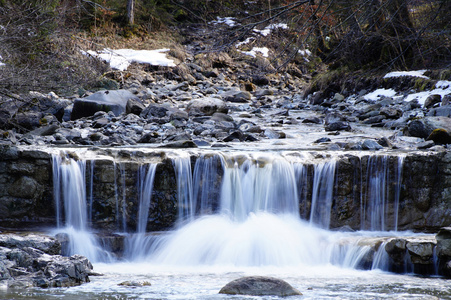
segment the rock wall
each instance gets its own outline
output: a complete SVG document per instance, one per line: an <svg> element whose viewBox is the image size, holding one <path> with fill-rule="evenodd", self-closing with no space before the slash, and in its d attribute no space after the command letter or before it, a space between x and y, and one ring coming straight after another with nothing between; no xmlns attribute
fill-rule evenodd
<svg viewBox="0 0 451 300"><path fill-rule="evenodd" d="M397 178L399 162L398 154L386 155L371 153L362 155L351 152L343 152L338 155L335 175L330 228L350 227L357 230L361 229L394 230L397 218L398 230L409 230L432 232L437 232L440 227L448 226L451 222L451 152L421 152L405 153L402 165L402 179ZM120 150L99 150L102 156L94 161L88 160L86 166L87 196L90 224L93 228L111 232L124 230L134 232L137 224L139 203L138 171L143 162L153 161L157 165L147 227L148 231L164 230L174 225L177 217L177 183L172 159L162 150L147 152ZM56 225L56 210L53 197L52 158L50 154L44 151L6 146L0 146L0 226L11 229L26 229ZM301 217L308 220L310 213L314 172L314 164L306 164L307 178L299 191L299 204ZM376 192L383 194L382 203L372 204L368 202L369 195ZM218 202L220 183L213 188L211 199L214 204ZM382 220L372 220L373 211L383 206ZM374 186L369 183L376 177L385 184ZM191 157L193 169L197 156L193 154ZM381 222L385 225L379 229Z"/></svg>
<svg viewBox="0 0 451 300"><path fill-rule="evenodd" d="M50 155L44 152L24 149L20 149L15 147L0 145L0 226L8 228L24 228L28 229L32 228L36 225L43 226L54 223L54 219L55 211L53 202L52 179L52 168Z"/></svg>

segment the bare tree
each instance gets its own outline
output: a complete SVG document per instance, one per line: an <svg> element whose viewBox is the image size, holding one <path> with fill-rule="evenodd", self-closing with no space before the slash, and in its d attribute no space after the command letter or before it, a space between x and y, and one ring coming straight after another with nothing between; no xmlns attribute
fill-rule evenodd
<svg viewBox="0 0 451 300"><path fill-rule="evenodd" d="M135 0L127 0L127 19L128 25L134 25L135 21Z"/></svg>

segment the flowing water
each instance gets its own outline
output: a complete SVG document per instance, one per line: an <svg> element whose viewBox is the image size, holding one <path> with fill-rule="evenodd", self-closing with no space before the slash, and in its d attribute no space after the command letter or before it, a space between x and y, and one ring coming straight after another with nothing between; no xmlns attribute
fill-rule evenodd
<svg viewBox="0 0 451 300"><path fill-rule="evenodd" d="M295 160L279 155L253 153L236 155L200 155L192 167L190 156L181 154L172 159L177 181L178 209L179 220L174 230L156 235L149 234L146 230L149 209L157 164L143 163L138 171L139 203L136 233L126 233L124 259L114 260L108 255L108 249L100 247L94 235L87 226L87 203L85 175L86 162L54 156L54 188L57 204L58 230L69 235L72 242L68 253L81 253L94 261L94 270L105 275L91 277L92 282L79 287L43 290L32 289L9 296L9 291L0 291L0 295L20 299L138 299L274 299L270 297L226 296L217 294L220 288L230 281L243 276L252 275L274 276L286 280L305 295L289 299L428 299L451 298L451 290L447 281L439 278L422 278L410 275L396 275L386 272L388 258L385 251L377 251L370 267L363 270L366 255L372 250L366 240L373 238L413 235L407 232L385 231L388 227L397 230L397 224L386 224L385 217L389 191L385 184L390 176L394 175L399 186L403 161L398 159L397 170L390 170L385 155L368 158L366 189L362 196L362 228L371 231L337 232L328 230L336 169L334 158L316 164L313 171L312 202L309 221L301 219L299 212L299 202L306 197L307 168L302 159ZM151 282L150 286L133 287L117 285L123 281ZM212 186L218 183L218 178L222 178L219 201L214 201ZM399 201L399 187L394 190L396 206Z"/></svg>

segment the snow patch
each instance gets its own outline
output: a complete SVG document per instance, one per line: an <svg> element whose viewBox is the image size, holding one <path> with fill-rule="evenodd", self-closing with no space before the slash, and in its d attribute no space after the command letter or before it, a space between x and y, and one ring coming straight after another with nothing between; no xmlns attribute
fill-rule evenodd
<svg viewBox="0 0 451 300"><path fill-rule="evenodd" d="M255 29L252 31L259 33L264 36L266 36L270 34L272 30L281 29L288 29L288 25L283 23L278 23L280 24L273 24L269 25L262 30Z"/></svg>
<svg viewBox="0 0 451 300"><path fill-rule="evenodd" d="M234 46L237 48L241 46L249 43L253 40L255 39L251 37L250 37L245 40L241 42L239 42Z"/></svg>
<svg viewBox="0 0 451 300"><path fill-rule="evenodd" d="M298 50L298 53L303 56L310 56L312 54L310 50L306 49L300 49L302 50Z"/></svg>
<svg viewBox="0 0 451 300"><path fill-rule="evenodd" d="M5 65L1 60L2 60L2 56L0 55L0 66L4 66Z"/></svg>
<svg viewBox="0 0 451 300"><path fill-rule="evenodd" d="M387 73L383 78L399 77L404 76L420 77L421 78L429 79L430 78L424 75L424 73L428 70L418 70L416 71L399 71Z"/></svg>
<svg viewBox="0 0 451 300"><path fill-rule="evenodd" d="M94 51L90 50L84 53L101 59L105 61L110 64L111 68L123 71L127 69L130 64L134 62L138 63L155 65L158 66L162 66L175 67L174 61L167 58L165 52L169 51L169 49L147 50L120 49L114 50L106 48L99 52Z"/></svg>
<svg viewBox="0 0 451 300"><path fill-rule="evenodd" d="M240 51L244 54L249 55L253 57L256 57L257 53L259 53L264 57L268 57L269 51L269 49L265 47L255 47L250 51Z"/></svg>
<svg viewBox="0 0 451 300"><path fill-rule="evenodd" d="M433 90L421 92L410 94L406 97L405 101L411 101L416 99L420 104L424 105L425 101L430 95L437 94L441 96L442 97L446 95L451 94L451 81L438 81L435 86L436 88Z"/></svg>
<svg viewBox="0 0 451 300"><path fill-rule="evenodd" d="M210 23L215 24L225 24L231 27L233 27L237 25L236 21L234 19L236 18L230 17L226 17L220 18L222 17L217 17L217 20L215 21L210 22Z"/></svg>
<svg viewBox="0 0 451 300"><path fill-rule="evenodd" d="M382 97L391 97L395 96L397 92L393 89L378 89L374 91L363 96L364 99L376 101L380 99Z"/></svg>

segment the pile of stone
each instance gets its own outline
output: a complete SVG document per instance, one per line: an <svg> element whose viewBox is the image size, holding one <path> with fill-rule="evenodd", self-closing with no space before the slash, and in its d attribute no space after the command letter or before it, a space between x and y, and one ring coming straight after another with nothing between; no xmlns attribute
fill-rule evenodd
<svg viewBox="0 0 451 300"><path fill-rule="evenodd" d="M59 241L53 238L39 234L20 235L16 234L0 234L0 284L9 288L16 288L39 287L43 288L52 287L63 287L74 286L89 282L89 275L93 274L91 264L87 258L79 255L75 255L68 257L61 255L61 245Z"/></svg>
<svg viewBox="0 0 451 300"><path fill-rule="evenodd" d="M166 79L139 85L134 81L128 89L99 91L85 97L61 98L52 93L46 95L31 91L27 101L11 98L3 99L0 108L0 142L18 145L73 145L108 146L149 144L168 147L227 146L229 142L251 143L273 139L288 139L298 136L297 132L315 132L324 136L307 143L305 147L321 144L331 150L378 150L383 148L406 149L422 149L451 144L451 112L450 95L445 96L433 95L434 102L429 101L423 106L416 101L406 102L402 99L386 97L376 102L357 95L347 97L337 94L330 98L317 98L316 94L303 95L301 87L289 89L285 88L288 79L282 76L272 80L264 81L264 85L231 83L227 78L206 78L202 81L182 82ZM350 137L362 137L344 143L339 141L340 134ZM380 128L381 133L373 133Z"/></svg>

